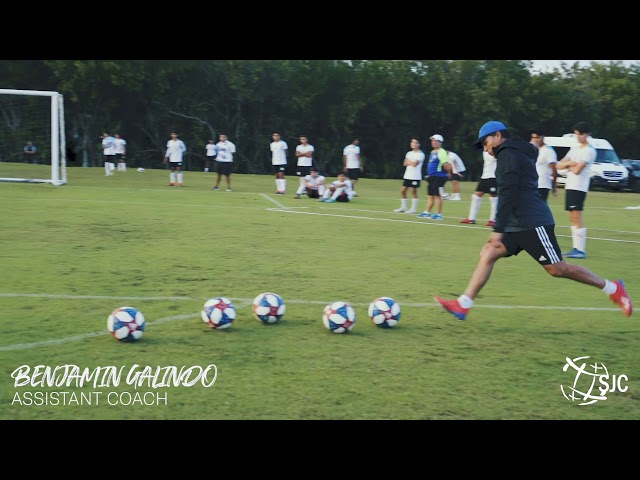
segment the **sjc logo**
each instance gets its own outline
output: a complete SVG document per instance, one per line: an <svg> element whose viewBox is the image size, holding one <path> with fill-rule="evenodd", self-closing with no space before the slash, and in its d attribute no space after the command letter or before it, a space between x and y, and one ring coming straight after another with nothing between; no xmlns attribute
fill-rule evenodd
<svg viewBox="0 0 640 480"><path fill-rule="evenodd" d="M595 403L600 400L607 400L606 396L607 392L615 392L616 390L622 393L626 392L628 387L622 383L628 381L628 377L623 374L610 376L605 364L595 362L591 364L583 363L578 364L583 360L590 358L587 356L571 359L567 357L563 370L565 373L571 367L575 372L575 377L572 386L567 386L561 385L561 390L565 398L573 402L580 401L579 405L587 405ZM598 392L593 392L596 387Z"/></svg>

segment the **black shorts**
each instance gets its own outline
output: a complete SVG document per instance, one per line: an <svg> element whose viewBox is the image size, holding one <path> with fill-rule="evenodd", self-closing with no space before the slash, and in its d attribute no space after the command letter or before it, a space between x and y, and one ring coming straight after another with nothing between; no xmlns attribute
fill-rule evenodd
<svg viewBox="0 0 640 480"><path fill-rule="evenodd" d="M538 188L538 191L543 200L547 201L549 193L551 189L545 188Z"/></svg>
<svg viewBox="0 0 640 480"><path fill-rule="evenodd" d="M309 166L296 166L296 175L303 178L310 174L310 169L313 167Z"/></svg>
<svg viewBox="0 0 640 480"><path fill-rule="evenodd" d="M448 178L449 177L431 175L427 177L428 184L427 188L427 192L428 196L440 196L439 188L444 186Z"/></svg>
<svg viewBox="0 0 640 480"><path fill-rule="evenodd" d="M347 171L347 177L351 180L355 180L356 182L359 178L360 172L360 168L348 168Z"/></svg>
<svg viewBox="0 0 640 480"><path fill-rule="evenodd" d="M478 184L476 190L478 192L486 193L492 196L497 196L498 193L497 188L497 182L496 178L489 178L485 179L481 179Z"/></svg>
<svg viewBox="0 0 640 480"><path fill-rule="evenodd" d="M272 165L272 173L275 174L280 173L285 174L287 164L281 164L279 165Z"/></svg>
<svg viewBox="0 0 640 480"><path fill-rule="evenodd" d="M115 163L116 154L113 155L103 155L104 161L106 163Z"/></svg>
<svg viewBox="0 0 640 480"><path fill-rule="evenodd" d="M349 196L345 193L343 193L337 197L336 200L338 202L348 202L350 201Z"/></svg>
<svg viewBox="0 0 640 480"><path fill-rule="evenodd" d="M420 180L416 180L404 179L403 182L403 187L412 188L419 188L421 183L421 181Z"/></svg>
<svg viewBox="0 0 640 480"><path fill-rule="evenodd" d="M461 174L456 174L452 173L451 176L451 180L454 181L461 181L462 179L462 178ZM462 173L464 173L463 171Z"/></svg>
<svg viewBox="0 0 640 480"><path fill-rule="evenodd" d="M120 162L125 160L125 154L121 153L116 153L115 156L118 160Z"/></svg>
<svg viewBox="0 0 640 480"><path fill-rule="evenodd" d="M311 189L307 188L306 193L307 191L307 197L310 198L320 198L319 191L316 189Z"/></svg>
<svg viewBox="0 0 640 480"><path fill-rule="evenodd" d="M231 175L233 162L226 162L216 161L216 171L218 174L227 176Z"/></svg>
<svg viewBox="0 0 640 480"><path fill-rule="evenodd" d="M565 190L566 193L565 198L565 210L570 211L583 211L584 207L584 203L586 199L587 192L576 190Z"/></svg>
<svg viewBox="0 0 640 480"><path fill-rule="evenodd" d="M169 165L171 170L173 170L177 168L182 168L182 162L173 162L169 161Z"/></svg>
<svg viewBox="0 0 640 480"><path fill-rule="evenodd" d="M562 255L554 231L555 224L537 227L535 229L518 232L504 232L502 242L505 246L507 250L508 256L514 256L524 250L535 260L541 265L548 265L557 263L562 261Z"/></svg>

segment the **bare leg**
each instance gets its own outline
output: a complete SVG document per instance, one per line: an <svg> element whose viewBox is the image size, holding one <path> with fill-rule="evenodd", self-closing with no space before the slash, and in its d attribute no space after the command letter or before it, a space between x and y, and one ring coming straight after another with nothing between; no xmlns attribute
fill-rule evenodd
<svg viewBox="0 0 640 480"><path fill-rule="evenodd" d="M441 214L442 213L443 201L441 196L439 195L437 196L435 196L435 201L437 212L437 213Z"/></svg>
<svg viewBox="0 0 640 480"><path fill-rule="evenodd" d="M544 266L545 270L551 275L558 278L565 278L573 280L577 282L596 287L600 289L604 288L606 281L586 268L578 265L571 264L563 260L561 262L554 264Z"/></svg>
<svg viewBox="0 0 640 480"><path fill-rule="evenodd" d="M489 280L493 268L497 260L507 255L507 250L501 240L501 234L493 234L480 252L480 259L474 272L464 293L468 297L473 300Z"/></svg>

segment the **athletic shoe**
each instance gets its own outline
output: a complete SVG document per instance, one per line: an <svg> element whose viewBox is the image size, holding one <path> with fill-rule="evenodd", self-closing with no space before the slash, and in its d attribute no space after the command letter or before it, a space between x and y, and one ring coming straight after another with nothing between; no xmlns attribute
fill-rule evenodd
<svg viewBox="0 0 640 480"><path fill-rule="evenodd" d="M444 200L448 200L450 196L448 193L445 193L440 197Z"/></svg>
<svg viewBox="0 0 640 480"><path fill-rule="evenodd" d="M576 252L570 252L569 254L565 255L566 258L579 259L585 259L587 258L586 253L578 250L574 251Z"/></svg>
<svg viewBox="0 0 640 480"><path fill-rule="evenodd" d="M217 191L221 190L218 188L220 187L215 186L212 188L212 190Z"/></svg>
<svg viewBox="0 0 640 480"><path fill-rule="evenodd" d="M562 255L565 257L575 254L579 252L580 251L575 248L571 248L573 249L567 252L563 252Z"/></svg>
<svg viewBox="0 0 640 480"><path fill-rule="evenodd" d="M443 219L443 215L438 213L436 213L431 216L431 218L434 220L441 220Z"/></svg>
<svg viewBox="0 0 640 480"><path fill-rule="evenodd" d="M624 286L624 282L621 280L615 280L613 283L617 284L617 289L615 293L608 296L610 299L619 306L620 306L624 313L627 317L631 316L633 310L631 301L627 292Z"/></svg>
<svg viewBox="0 0 640 480"><path fill-rule="evenodd" d="M170 183L169 186L175 186L175 183Z"/></svg>
<svg viewBox="0 0 640 480"><path fill-rule="evenodd" d="M335 203L336 201L336 199L330 198L328 199L327 199L325 203Z"/></svg>
<svg viewBox="0 0 640 480"><path fill-rule="evenodd" d="M495 225L495 221L490 220L484 225L490 227L496 226Z"/></svg>
<svg viewBox="0 0 640 480"><path fill-rule="evenodd" d="M283 191L276 191L275 193L278 194L283 195L286 193Z"/></svg>
<svg viewBox="0 0 640 480"><path fill-rule="evenodd" d="M317 201L321 202L326 202L327 200L326 198L322 198Z"/></svg>
<svg viewBox="0 0 640 480"><path fill-rule="evenodd" d="M475 224L476 222L475 220L465 219L464 219L460 221L460 223L467 224Z"/></svg>
<svg viewBox="0 0 640 480"><path fill-rule="evenodd" d="M422 211L419 215L418 213L417 217L420 218L431 218L431 213Z"/></svg>
<svg viewBox="0 0 640 480"><path fill-rule="evenodd" d="M225 192L231 192L233 191L229 188L225 190L227 191Z"/></svg>
<svg viewBox="0 0 640 480"><path fill-rule="evenodd" d="M295 195L294 196L295 199L300 199L301 197L301 195L299 194L297 194Z"/></svg>
<svg viewBox="0 0 640 480"><path fill-rule="evenodd" d="M402 208L400 208L393 210L394 212L399 213L406 213L407 210L406 209L401 207Z"/></svg>
<svg viewBox="0 0 640 480"><path fill-rule="evenodd" d="M436 296L433 298L442 305L445 310L455 316L459 320L465 320L468 313L470 309L466 309L461 307L457 299L450 300L446 300L440 297Z"/></svg>
<svg viewBox="0 0 640 480"><path fill-rule="evenodd" d="M408 214L416 214L417 212L417 210L411 209L405 212Z"/></svg>
<svg viewBox="0 0 640 480"><path fill-rule="evenodd" d="M183 187L183 183L178 183L177 186L179 187Z"/></svg>

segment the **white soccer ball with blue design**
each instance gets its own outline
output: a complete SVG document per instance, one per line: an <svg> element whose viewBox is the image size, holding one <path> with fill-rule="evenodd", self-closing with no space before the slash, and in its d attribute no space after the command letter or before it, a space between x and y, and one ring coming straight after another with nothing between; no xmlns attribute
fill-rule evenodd
<svg viewBox="0 0 640 480"><path fill-rule="evenodd" d="M370 304L368 310L368 314L373 323L377 326L383 328L391 328L396 326L401 316L401 312L399 304L393 299L389 297L379 297Z"/></svg>
<svg viewBox="0 0 640 480"><path fill-rule="evenodd" d="M272 324L278 322L284 315L286 308L285 304L281 296L272 292L263 292L254 299L252 304L253 314L255 318L266 324Z"/></svg>
<svg viewBox="0 0 640 480"><path fill-rule="evenodd" d="M144 332L146 324L146 320L141 312L135 308L127 306L123 306L116 309L108 316L107 323L108 330L115 339L122 341L134 341L140 339Z"/></svg>
<svg viewBox="0 0 640 480"><path fill-rule="evenodd" d="M236 309L232 301L224 297L215 297L206 301L201 310L201 319L213 329L224 329L230 327L233 323L237 316Z"/></svg>
<svg viewBox="0 0 640 480"><path fill-rule="evenodd" d="M353 308L349 303L341 301L336 301L326 306L323 311L323 323L327 329L334 333L347 333L355 326L356 318L355 310Z"/></svg>

